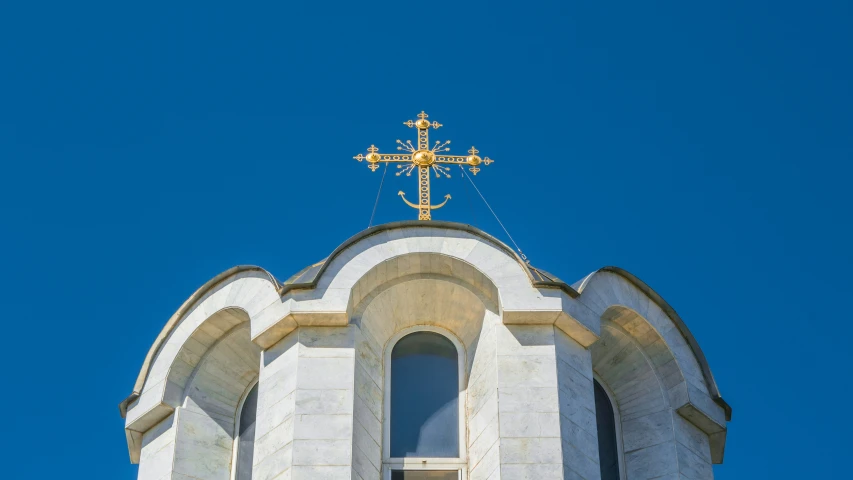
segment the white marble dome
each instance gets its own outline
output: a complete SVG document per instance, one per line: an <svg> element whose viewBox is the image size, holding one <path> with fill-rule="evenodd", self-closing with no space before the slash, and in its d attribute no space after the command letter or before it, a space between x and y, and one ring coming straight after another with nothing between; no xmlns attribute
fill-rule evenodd
<svg viewBox="0 0 853 480"><path fill-rule="evenodd" d="M374 480L467 479L712 479L712 463L722 463L730 408L722 399L699 345L675 311L645 283L617 267L604 267L572 285L528 265L503 243L468 225L440 222L399 222L370 228L345 242L324 261L311 266L282 283L261 267L237 266L215 277L194 293L168 321L148 353L130 396L120 404L131 461L139 464L139 479L226 480L344 479Z"/></svg>

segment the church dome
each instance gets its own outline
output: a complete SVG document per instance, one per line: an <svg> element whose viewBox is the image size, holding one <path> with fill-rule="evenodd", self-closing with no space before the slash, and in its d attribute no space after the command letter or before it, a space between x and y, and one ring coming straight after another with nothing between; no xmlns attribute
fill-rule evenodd
<svg viewBox="0 0 853 480"><path fill-rule="evenodd" d="M486 478L497 470L508 478L577 475L587 478L613 478L614 473L667 475L688 468L707 477L713 463L722 462L731 407L723 400L700 346L676 311L642 280L618 267L603 267L572 285L528 263L505 243L470 225L446 222L405 221L374 226L348 239L322 261L309 265L282 283L261 267L239 265L216 276L192 294L169 320L147 354L131 395L120 404L132 461L141 463L139 479L156 480L169 472L196 478L335 478L388 479L413 467L410 457L420 459L417 468L447 473L447 478ZM635 471L654 464L655 472Z"/></svg>

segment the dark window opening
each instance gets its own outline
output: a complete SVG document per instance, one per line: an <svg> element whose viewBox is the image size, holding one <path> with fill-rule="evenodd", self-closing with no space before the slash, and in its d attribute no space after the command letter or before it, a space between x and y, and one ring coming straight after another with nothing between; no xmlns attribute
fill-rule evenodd
<svg viewBox="0 0 853 480"><path fill-rule="evenodd" d="M450 458L459 457L459 379L457 350L453 343L442 335L431 332L416 332L403 337L393 348L391 358L390 453L393 458L414 457ZM411 476L424 474L429 472L401 472L392 474L393 480L442 479L446 477L425 477ZM432 472L439 476L448 472Z"/></svg>
<svg viewBox="0 0 853 480"><path fill-rule="evenodd" d="M619 458L616 429L615 416L612 404L607 393L598 381L594 381L594 388L596 415L600 464L601 480L620 480L619 469Z"/></svg>
<svg viewBox="0 0 853 480"><path fill-rule="evenodd" d="M256 384L250 391L243 404L240 414L240 421L238 433L238 439L236 465L236 480L252 480L252 468L255 434L255 430L257 407L258 385Z"/></svg>

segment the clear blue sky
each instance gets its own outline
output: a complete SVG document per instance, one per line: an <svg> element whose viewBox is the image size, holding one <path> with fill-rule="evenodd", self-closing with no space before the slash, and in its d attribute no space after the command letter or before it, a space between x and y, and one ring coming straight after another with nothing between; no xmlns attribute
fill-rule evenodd
<svg viewBox="0 0 853 480"><path fill-rule="evenodd" d="M839 478L849 474L851 373L851 158L853 154L853 9L850 2L453 2L275 3L279 5L94 2L5 2L0 9L0 238L4 274L0 280L5 331L3 390L5 478L133 479L117 404L129 393L146 351L170 315L201 283L235 264L260 264L283 280L367 226L381 175L350 159L373 143L388 151L397 139L414 138L401 123L423 110L446 126L436 133L461 154L472 144L497 161L477 176L478 185L533 263L571 282L604 265L622 266L650 284L679 311L703 347L724 396L734 409L724 465L714 467L717 479ZM507 240L497 224L455 171L453 178L433 182L435 196L454 195L435 218L472 224ZM395 192L414 192L414 179L388 175L375 222L414 218Z"/></svg>

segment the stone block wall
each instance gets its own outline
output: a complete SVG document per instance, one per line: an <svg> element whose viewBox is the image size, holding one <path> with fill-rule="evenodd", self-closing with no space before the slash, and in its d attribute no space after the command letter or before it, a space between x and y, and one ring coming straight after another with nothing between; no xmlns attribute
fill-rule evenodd
<svg viewBox="0 0 853 480"><path fill-rule="evenodd" d="M265 273L251 269L217 277L175 314L151 351L132 395L123 403L131 460L140 459L139 479L229 480L238 401L257 378L259 382L253 473L255 480L323 479L382 480L385 442L386 357L389 340L416 326L445 331L464 349L464 453L468 480L525 479L599 479L593 376L610 391L619 417L623 466L628 480L711 479L711 464L721 462L729 407L722 402L701 351L672 311L651 291L636 288L637 280L608 271L591 276L574 290L531 282L528 267L494 241L474 234L420 226L367 236L333 256L315 288L303 286L289 291Z"/></svg>
<svg viewBox="0 0 853 480"><path fill-rule="evenodd" d="M304 327L298 330L299 352L295 398L294 436L292 478L296 480L333 479L350 479L352 463L354 363L353 333L350 327Z"/></svg>
<svg viewBox="0 0 853 480"><path fill-rule="evenodd" d="M602 326L602 337L591 349L593 369L615 397L621 424L624 467L629 479L680 478L695 480L704 480L713 478L709 440L708 435L683 417L672 407L662 373L640 343L618 325L606 321Z"/></svg>
<svg viewBox="0 0 853 480"><path fill-rule="evenodd" d="M303 327L290 334L265 352L260 376L253 478L258 480L287 479L351 479L353 465L354 393L354 366L353 329L349 327Z"/></svg>
<svg viewBox="0 0 853 480"><path fill-rule="evenodd" d="M602 340L587 350L555 326L531 325L504 325L497 315L486 315L476 341L468 346L466 395L468 480L523 479L599 479L593 376L596 372L613 395L619 412L624 468L629 480L672 478L703 480L713 478L708 435L671 408L657 371L629 335L609 323L602 326ZM381 480L382 476L384 348L375 337L355 324L345 327L301 327L262 353L253 473L256 480L319 479ZM205 410L195 396L143 436L139 479L230 480L234 419Z"/></svg>
<svg viewBox="0 0 853 480"><path fill-rule="evenodd" d="M352 446L353 468L352 479L357 480L379 480L382 468L382 423L384 372L382 361L382 346L372 335L353 325L355 340L355 384L353 406L353 439Z"/></svg>
<svg viewBox="0 0 853 480"><path fill-rule="evenodd" d="M233 448L233 421L221 423L204 412L195 411L188 408L177 408L175 416L176 435L172 479L225 480L230 480Z"/></svg>
<svg viewBox="0 0 853 480"><path fill-rule="evenodd" d="M293 464L293 453L295 396L298 360L298 332L294 332L263 352L258 389L258 397L253 464L253 480L272 480L279 477L283 480L291 478L291 468Z"/></svg>
<svg viewBox="0 0 853 480"><path fill-rule="evenodd" d="M171 479L172 468L175 449L175 434L176 430L174 415L170 415L145 433L142 438L142 445L137 480L166 480Z"/></svg>
<svg viewBox="0 0 853 480"><path fill-rule="evenodd" d="M559 406L559 421L561 433L561 446L563 455L564 479L577 479L596 480L600 478L598 446L593 379L590 352L559 329L554 329L557 362Z"/></svg>
<svg viewBox="0 0 853 480"><path fill-rule="evenodd" d="M539 325L499 325L497 329L498 349L497 354L498 376L501 475L503 479L526 478L538 478L543 480L562 479L563 471L559 414L557 362L554 341L554 327Z"/></svg>
<svg viewBox="0 0 853 480"><path fill-rule="evenodd" d="M588 350L556 327L543 325L504 325L497 314L485 314L479 336L467 346L465 408L467 419L467 474L469 480L523 479L599 479L593 374L612 392L619 413L624 467L628 480L671 478L702 480L713 478L708 434L672 409L658 371L631 336L616 325L604 322L601 340ZM300 327L261 354L253 475L256 480L321 479L381 480L382 476L384 360L387 339L382 345L370 330L355 324L345 327ZM140 480L230 480L235 419L218 410L217 396L195 392L169 417L142 436ZM190 380L190 385L213 381L198 372Z"/></svg>
<svg viewBox="0 0 853 480"><path fill-rule="evenodd" d="M479 338L473 348L468 348L469 370L466 394L466 407L468 427L468 438L467 442L469 478L473 480L500 480L500 445L498 403L497 329L502 327L496 317L489 317L483 324Z"/></svg>

